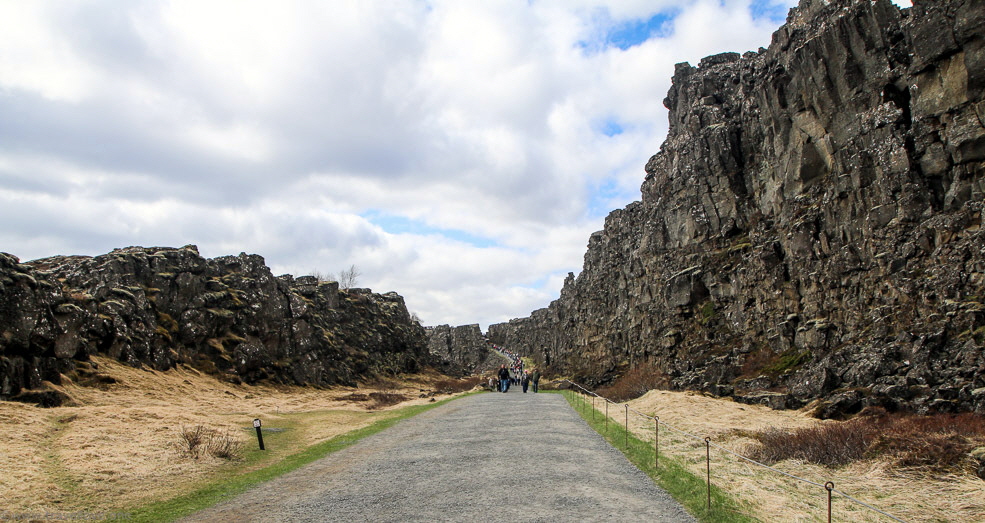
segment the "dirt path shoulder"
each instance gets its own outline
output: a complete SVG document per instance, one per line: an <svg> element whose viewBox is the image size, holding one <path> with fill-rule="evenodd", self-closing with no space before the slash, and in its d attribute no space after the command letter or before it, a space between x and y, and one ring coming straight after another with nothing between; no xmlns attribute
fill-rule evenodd
<svg viewBox="0 0 985 523"><path fill-rule="evenodd" d="M414 417L330 456L248 491L239 497L190 516L187 521L275 520L282 521L597 521L608 520L694 521L676 502L586 425L560 395L523 393L516 388L507 393L489 393L462 398Z"/></svg>

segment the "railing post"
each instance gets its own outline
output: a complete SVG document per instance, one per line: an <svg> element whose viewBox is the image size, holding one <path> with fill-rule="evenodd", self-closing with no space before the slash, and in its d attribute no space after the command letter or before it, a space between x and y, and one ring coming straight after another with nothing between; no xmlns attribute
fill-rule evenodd
<svg viewBox="0 0 985 523"><path fill-rule="evenodd" d="M654 416L655 424L655 468L658 468L659 464L659 416Z"/></svg>
<svg viewBox="0 0 985 523"><path fill-rule="evenodd" d="M824 486L827 491L827 519L828 523L831 523L832 519L832 492L834 488L834 483L830 481L827 481Z"/></svg>
<svg viewBox="0 0 985 523"><path fill-rule="evenodd" d="M625 404L625 447L628 451L629 446L628 443L629 430L628 426L629 412L629 408L628 404Z"/></svg>
<svg viewBox="0 0 985 523"><path fill-rule="evenodd" d="M706 447L706 460L707 482L707 507L709 511L711 508L711 493L710 470L710 437L705 437Z"/></svg>

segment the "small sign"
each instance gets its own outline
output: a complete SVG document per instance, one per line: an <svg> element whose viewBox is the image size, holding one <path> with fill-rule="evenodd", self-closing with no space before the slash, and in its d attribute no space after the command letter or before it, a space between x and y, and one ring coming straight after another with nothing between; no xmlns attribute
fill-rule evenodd
<svg viewBox="0 0 985 523"><path fill-rule="evenodd" d="M265 450L265 447L263 441L261 430L261 420L257 418L253 420L253 425L256 430L259 448L261 450Z"/></svg>

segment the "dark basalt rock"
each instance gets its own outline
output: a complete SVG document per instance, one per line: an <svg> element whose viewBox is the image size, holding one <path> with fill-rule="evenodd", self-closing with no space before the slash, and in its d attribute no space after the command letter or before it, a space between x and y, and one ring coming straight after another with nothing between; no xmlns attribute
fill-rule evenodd
<svg viewBox="0 0 985 523"><path fill-rule="evenodd" d="M60 256L20 264L14 256L0 253L0 399L34 399L21 391L42 388L45 381L59 383L62 375L75 375L77 364L101 353L132 365L166 370L181 362L234 382L256 383L261 381L318 386L353 383L367 374L414 371L431 362L423 327L411 318L401 297L394 293L376 294L364 289L340 290L336 282L320 282L314 277L273 276L261 256L244 254L205 260L193 245L178 249L130 247L96 257Z"/></svg>
<svg viewBox="0 0 985 523"><path fill-rule="evenodd" d="M669 109L670 131L659 152L647 162L641 200L610 214L603 230L591 236L581 274L568 277L557 301L525 318L489 327L489 339L530 355L557 371L592 384L607 383L638 362L654 362L673 379L674 387L733 394L738 398L788 408L823 399L822 417L840 417L869 406L920 411L984 411L985 363L985 234L981 229L985 174L985 14L976 0L922 1L903 11L887 0L802 0L766 48L740 56L728 53L705 58L698 68L678 63L665 104Z"/></svg>
<svg viewBox="0 0 985 523"><path fill-rule="evenodd" d="M447 374L462 376L493 369L506 361L501 358L496 357L478 324L473 324L454 327L447 325L440 325L432 327L427 327L428 348L430 353L441 365L441 370Z"/></svg>

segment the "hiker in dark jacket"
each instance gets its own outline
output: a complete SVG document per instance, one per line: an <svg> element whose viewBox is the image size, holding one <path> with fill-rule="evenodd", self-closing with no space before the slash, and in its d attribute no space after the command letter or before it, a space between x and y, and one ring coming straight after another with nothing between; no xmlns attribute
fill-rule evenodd
<svg viewBox="0 0 985 523"><path fill-rule="evenodd" d="M500 386L501 392L505 393L508 391L510 380L510 374L504 363L501 367L498 373L498 376L500 380Z"/></svg>
<svg viewBox="0 0 985 523"><path fill-rule="evenodd" d="M521 382L522 388L523 393L527 393L528 387L530 381L530 377L529 373L525 371L522 376L521 378Z"/></svg>
<svg viewBox="0 0 985 523"><path fill-rule="evenodd" d="M532 374L530 375L530 379L532 382L532 389L534 393L538 393L539 385L540 373L538 369L534 368Z"/></svg>

